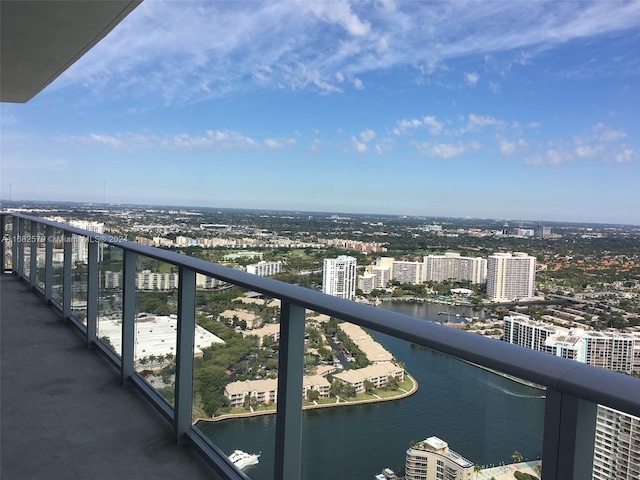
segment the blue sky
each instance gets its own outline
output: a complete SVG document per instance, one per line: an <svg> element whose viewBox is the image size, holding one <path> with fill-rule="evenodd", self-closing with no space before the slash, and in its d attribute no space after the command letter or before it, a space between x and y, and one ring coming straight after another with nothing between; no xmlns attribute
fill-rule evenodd
<svg viewBox="0 0 640 480"><path fill-rule="evenodd" d="M474 1L432 2L402 1L348 2L344 1L210 2L146 0L106 38L28 104L1 104L1 197L22 200L103 202L103 185L107 202L540 220L640 224L640 2Z"/></svg>

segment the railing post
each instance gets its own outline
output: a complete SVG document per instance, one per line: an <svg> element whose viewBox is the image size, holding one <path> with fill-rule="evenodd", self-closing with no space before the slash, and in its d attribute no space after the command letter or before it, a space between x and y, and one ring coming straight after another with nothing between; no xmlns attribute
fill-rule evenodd
<svg viewBox="0 0 640 480"><path fill-rule="evenodd" d="M18 251L18 235L20 218L14 216L12 219L12 271L13 273L17 273L19 276L18 259L19 256Z"/></svg>
<svg viewBox="0 0 640 480"><path fill-rule="evenodd" d="M99 278L98 255L98 250L99 242L89 236L88 241L88 255L87 286L87 346L90 346L96 342L97 338L98 308L98 289Z"/></svg>
<svg viewBox="0 0 640 480"><path fill-rule="evenodd" d="M67 232L64 232L63 255L63 313L62 317L63 321L67 321L71 315L72 289L72 235Z"/></svg>
<svg viewBox="0 0 640 480"><path fill-rule="evenodd" d="M303 376L304 366L305 308L288 303L283 302L281 310L280 333L280 343L277 408L276 419L275 459L274 480L294 480L300 478L301 470L302 409Z"/></svg>
<svg viewBox="0 0 640 480"><path fill-rule="evenodd" d="M196 273L192 270L180 268L179 273L178 296L178 317L176 359L174 416L174 432L176 440L179 444L184 438L184 434L190 430L192 421L194 352L196 288Z"/></svg>
<svg viewBox="0 0 640 480"><path fill-rule="evenodd" d="M18 225L16 243L19 247L17 250L17 273L19 277L24 277L24 265L25 227L25 220L22 218L18 218Z"/></svg>
<svg viewBox="0 0 640 480"><path fill-rule="evenodd" d="M37 265L37 258L38 254L37 250L38 230L39 224L31 219L30 226L30 266L29 279L31 288L37 288L37 276L38 272Z"/></svg>
<svg viewBox="0 0 640 480"><path fill-rule="evenodd" d="M122 323L121 380L123 385L133 376L135 367L134 363L135 357L135 326L136 304L136 274L137 254L128 250L124 250L123 267L123 280Z"/></svg>
<svg viewBox="0 0 640 480"><path fill-rule="evenodd" d="M597 410L597 405L574 396L550 389L546 390L543 444L543 468L542 472L544 480L580 480L592 478Z"/></svg>
<svg viewBox="0 0 640 480"><path fill-rule="evenodd" d="M50 302L52 298L53 272L53 250L54 240L53 236L54 234L53 227L47 225L45 235L45 280L44 293L46 302Z"/></svg>

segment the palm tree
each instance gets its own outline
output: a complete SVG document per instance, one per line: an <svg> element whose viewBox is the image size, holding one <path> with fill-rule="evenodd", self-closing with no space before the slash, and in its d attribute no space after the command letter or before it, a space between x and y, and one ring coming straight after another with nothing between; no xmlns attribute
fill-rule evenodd
<svg viewBox="0 0 640 480"><path fill-rule="evenodd" d="M477 478L478 474L482 471L482 467L480 465L476 464L474 467L475 478Z"/></svg>
<svg viewBox="0 0 640 480"><path fill-rule="evenodd" d="M522 462L523 458L522 454L516 450L511 456L511 457L514 461L514 463L518 463Z"/></svg>

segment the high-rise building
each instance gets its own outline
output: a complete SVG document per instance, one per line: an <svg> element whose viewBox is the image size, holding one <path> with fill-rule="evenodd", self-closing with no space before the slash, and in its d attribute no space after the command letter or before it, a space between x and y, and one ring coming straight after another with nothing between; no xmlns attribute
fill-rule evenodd
<svg viewBox="0 0 640 480"><path fill-rule="evenodd" d="M401 283L408 283L417 284L422 283L424 262L398 261L394 261L391 276L392 279Z"/></svg>
<svg viewBox="0 0 640 480"><path fill-rule="evenodd" d="M538 224L535 230L535 237L543 239L547 239L551 237L551 227L543 226L542 224Z"/></svg>
<svg viewBox="0 0 640 480"><path fill-rule="evenodd" d="M535 280L535 269L536 261L535 257L519 252L512 253L496 253L488 257L487 268L487 294L490 300L498 302L508 302L533 298L534 294Z"/></svg>
<svg viewBox="0 0 640 480"><path fill-rule="evenodd" d="M391 269L390 267L376 266L372 266L371 269L371 274L375 275L374 286L375 289L379 289L386 288L390 280L390 275Z"/></svg>
<svg viewBox="0 0 640 480"><path fill-rule="evenodd" d="M75 235L72 238L72 262L75 263L79 262L85 264L87 263L89 238ZM101 234L104 233L104 223L94 222L96 221L76 220L72 220L68 222L71 226L85 230ZM98 253L100 261L103 257L103 244L98 244L99 248Z"/></svg>
<svg viewBox="0 0 640 480"><path fill-rule="evenodd" d="M462 281L467 280L473 283L480 284L486 282L487 272L487 260L480 257L464 257L456 252L448 252L443 255L429 255L424 257L424 273L423 281L427 281L442 282L446 280Z"/></svg>
<svg viewBox="0 0 640 480"><path fill-rule="evenodd" d="M358 277L358 287L364 294L368 294L372 292L375 287L376 279L376 275L372 274L365 274Z"/></svg>
<svg viewBox="0 0 640 480"><path fill-rule="evenodd" d="M528 348L545 352L584 363L629 374L636 368L635 359L640 352L640 335L614 331L598 332L579 329L569 329L538 321L534 321L523 315L504 317L504 340ZM597 412L592 480L636 480L640 478L640 418L599 405Z"/></svg>
<svg viewBox="0 0 640 480"><path fill-rule="evenodd" d="M351 300L355 298L357 271L356 258L342 255L335 259L324 259L323 272L323 292L327 294Z"/></svg>
<svg viewBox="0 0 640 480"><path fill-rule="evenodd" d="M446 442L437 437L433 436L410 447L406 452L405 475L405 480L472 480L474 473L474 464L449 448Z"/></svg>
<svg viewBox="0 0 640 480"><path fill-rule="evenodd" d="M635 480L640 479L640 418L606 407L598 406L596 426L592 480Z"/></svg>

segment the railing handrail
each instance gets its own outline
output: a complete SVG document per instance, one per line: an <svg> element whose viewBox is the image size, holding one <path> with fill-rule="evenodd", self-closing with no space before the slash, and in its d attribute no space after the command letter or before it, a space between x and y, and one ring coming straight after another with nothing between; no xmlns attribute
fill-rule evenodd
<svg viewBox="0 0 640 480"><path fill-rule="evenodd" d="M406 315L339 298L298 286L259 276L177 253L74 227L69 225L19 213L5 212L2 216L8 215L50 226L69 234L78 235L174 265L279 299L292 304L357 324L361 326L411 342L471 363L532 382L539 385L640 417L640 380L630 376L510 344L467 332L454 329Z"/></svg>

